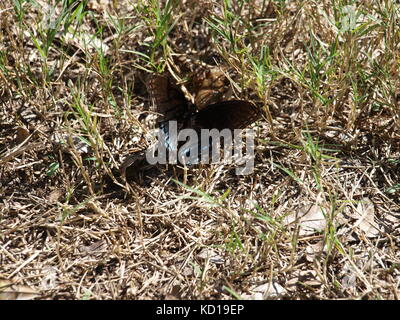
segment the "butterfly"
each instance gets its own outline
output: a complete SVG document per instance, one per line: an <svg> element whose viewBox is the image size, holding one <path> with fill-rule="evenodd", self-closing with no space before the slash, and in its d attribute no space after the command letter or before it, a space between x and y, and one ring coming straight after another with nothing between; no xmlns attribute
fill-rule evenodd
<svg viewBox="0 0 400 320"><path fill-rule="evenodd" d="M216 129L220 131L224 129L243 129L257 120L261 117L261 112L253 103L242 100L231 100L219 102L214 102L222 96L223 88L223 73L209 72L202 76L194 79L194 86L197 90L193 104L186 98L183 92L169 76L157 74L152 74L147 81L147 88L152 101L152 110L159 114L157 121L160 129L163 132L165 139L164 143L168 150L172 150L173 146L170 140L169 133L169 121L176 121L178 130L187 129L193 129L198 132L202 129ZM200 147L195 145L188 149Z"/></svg>
<svg viewBox="0 0 400 320"><path fill-rule="evenodd" d="M161 125L166 122L173 120L178 121L178 129L188 128L199 129L211 129L215 128L219 130L227 128L231 130L238 129L243 129L257 120L261 117L261 112L253 103L242 100L232 100L213 103L206 105L202 102L207 100L205 86L203 83L195 98L195 103L194 105L187 99L182 91L168 76L156 74L150 77L147 82L147 88L150 94L153 104L152 110L159 114L157 121ZM207 81L206 85L212 87ZM201 106L198 101L202 101ZM208 91L212 91L211 87Z"/></svg>

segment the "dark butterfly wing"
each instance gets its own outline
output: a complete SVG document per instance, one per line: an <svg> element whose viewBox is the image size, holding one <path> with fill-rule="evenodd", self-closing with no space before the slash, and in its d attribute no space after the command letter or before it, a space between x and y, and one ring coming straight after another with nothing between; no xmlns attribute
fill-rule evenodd
<svg viewBox="0 0 400 320"><path fill-rule="evenodd" d="M153 105L152 110L159 113L158 123L173 120L181 121L189 111L189 104L184 94L177 85L174 84L168 76L158 75L151 75L147 81L147 88L152 100Z"/></svg>
<svg viewBox="0 0 400 320"><path fill-rule="evenodd" d="M173 150L172 142L169 135L169 121L173 120L177 122L178 129L181 129L186 124L190 114L189 105L190 105L184 94L178 86L167 76L156 74L152 74L147 81L147 87L152 100L152 110L159 114L157 121L163 137L165 147L169 150Z"/></svg>
<svg viewBox="0 0 400 320"><path fill-rule="evenodd" d="M209 105L202 110L192 115L187 126L198 131L201 129L217 129L219 130L228 129L232 130L237 129L243 129L257 120L261 117L261 112L255 105L249 102L240 100L231 100ZM210 140L210 144L204 146L198 142L193 143L189 145L185 145L180 148L178 155L178 159L183 163L190 165L199 163L201 155L209 153L212 147L212 140Z"/></svg>
<svg viewBox="0 0 400 320"><path fill-rule="evenodd" d="M197 129L211 129L215 128L221 130L227 128L232 130L237 129L243 129L259 119L261 116L260 110L252 103L240 100L231 100L209 105L205 108L192 116L192 126Z"/></svg>

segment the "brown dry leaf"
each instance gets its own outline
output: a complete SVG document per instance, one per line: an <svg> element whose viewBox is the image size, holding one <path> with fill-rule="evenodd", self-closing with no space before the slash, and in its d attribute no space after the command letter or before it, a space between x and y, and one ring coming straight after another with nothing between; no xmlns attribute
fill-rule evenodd
<svg viewBox="0 0 400 320"><path fill-rule="evenodd" d="M252 294L246 294L242 295L242 298L248 300L262 300L270 298L275 298L280 297L286 294L287 292L278 282L274 281L271 282L273 283L267 283L254 287L249 290Z"/></svg>
<svg viewBox="0 0 400 320"><path fill-rule="evenodd" d="M97 241L88 246L85 246L83 245L79 247L79 251L88 255L95 256L101 255L101 254L105 252L107 248L107 244L105 240L100 240L98 241Z"/></svg>
<svg viewBox="0 0 400 320"><path fill-rule="evenodd" d="M365 197L358 203L356 211L350 215L357 220L354 227L364 232L366 237L372 238L378 236L379 232L379 228L378 224L374 221L375 215L375 208L373 202L369 198Z"/></svg>
<svg viewBox="0 0 400 320"><path fill-rule="evenodd" d="M54 190L50 193L48 197L48 201L51 203L56 203L61 196L63 195L63 191L60 189L56 189Z"/></svg>
<svg viewBox="0 0 400 320"><path fill-rule="evenodd" d="M206 260L209 259L210 262L216 264L224 264L225 260L224 258L212 249L208 248L205 248L201 250L201 251L197 256L198 258Z"/></svg>
<svg viewBox="0 0 400 320"><path fill-rule="evenodd" d="M25 128L20 126L16 128L16 143L21 143L28 137L30 133L28 132L30 131Z"/></svg>
<svg viewBox="0 0 400 320"><path fill-rule="evenodd" d="M341 282L343 289L347 289L354 288L356 284L356 274L353 267L348 263L346 263L342 271L343 272L343 276L341 280Z"/></svg>
<svg viewBox="0 0 400 320"><path fill-rule="evenodd" d="M87 5L91 10L93 10L101 12L107 10L110 4L110 1L108 0L97 0L93 1L89 1Z"/></svg>
<svg viewBox="0 0 400 320"><path fill-rule="evenodd" d="M317 274L315 270L307 270L305 271L300 271L299 276L299 282L303 283L305 285L313 287L317 287L322 285L321 281L318 279Z"/></svg>
<svg viewBox="0 0 400 320"><path fill-rule="evenodd" d="M294 223L297 221L300 227L299 235L303 236L312 234L316 232L320 232L324 230L326 226L326 220L324 214L319 205L314 204L310 206L306 206L298 210L298 212L292 214L287 216L284 223L286 225Z"/></svg>
<svg viewBox="0 0 400 320"><path fill-rule="evenodd" d="M182 275L188 277L188 276L192 276L194 273L193 267L187 266L186 265L182 271L181 270Z"/></svg>
<svg viewBox="0 0 400 320"><path fill-rule="evenodd" d="M313 262L321 253L325 251L325 245L324 241L319 241L318 243L311 245L309 245L307 246L305 251L306 253L305 257L308 262Z"/></svg>
<svg viewBox="0 0 400 320"><path fill-rule="evenodd" d="M16 284L12 281L5 279L0 279L0 300L31 300L39 296L39 292L27 286L23 285L18 285Z"/></svg>
<svg viewBox="0 0 400 320"><path fill-rule="evenodd" d="M69 152L71 147L72 147L79 153L88 153L91 149L87 142L85 140L78 136L71 136L67 134L54 134L52 137L53 142L60 147L62 151L67 152Z"/></svg>
<svg viewBox="0 0 400 320"><path fill-rule="evenodd" d="M180 285L174 285L170 292L165 296L165 300L177 300L181 299L181 289L182 289Z"/></svg>
<svg viewBox="0 0 400 320"><path fill-rule="evenodd" d="M296 292L299 280L299 272L298 270L293 273L293 277L286 281L285 286L286 290L290 292Z"/></svg>
<svg viewBox="0 0 400 320"><path fill-rule="evenodd" d="M78 33L67 33L64 37L65 42L72 46L79 48L82 52L86 52L88 50L92 52L96 51L101 52L106 55L109 50L109 46L105 42L98 38L85 32Z"/></svg>
<svg viewBox="0 0 400 320"><path fill-rule="evenodd" d="M58 284L57 277L57 270L55 267L49 266L44 266L42 272L44 275L44 276L41 282L41 289L44 290L52 290L56 289Z"/></svg>

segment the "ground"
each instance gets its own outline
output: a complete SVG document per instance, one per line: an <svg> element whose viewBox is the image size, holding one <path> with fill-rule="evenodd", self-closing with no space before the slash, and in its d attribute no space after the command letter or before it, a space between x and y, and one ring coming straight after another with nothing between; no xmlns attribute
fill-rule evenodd
<svg viewBox="0 0 400 320"><path fill-rule="evenodd" d="M346 5L324 1L110 1L41 1L5 0L0 3L0 299L399 299L400 280L399 226L400 222L400 86L399 78L400 32L398 25L400 5L393 2L359 1ZM127 157L143 152L152 142L149 132L155 127L155 117L146 83L149 74L161 72L174 78L188 100L196 96L194 78L205 70L216 70L224 75L222 99L241 99L252 102L264 115L249 127L255 131L254 171L248 175L236 175L234 165L213 164L192 166L183 170L179 165L154 166L125 179L120 169Z"/></svg>

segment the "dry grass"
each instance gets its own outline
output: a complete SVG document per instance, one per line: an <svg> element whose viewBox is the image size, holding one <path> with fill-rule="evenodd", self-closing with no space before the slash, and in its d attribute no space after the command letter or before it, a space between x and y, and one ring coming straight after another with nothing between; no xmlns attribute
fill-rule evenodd
<svg viewBox="0 0 400 320"><path fill-rule="evenodd" d="M58 5L44 9L45 1L4 0L0 7L0 285L14 284L6 289L21 298L28 291L38 299L230 299L234 298L317 299L398 299L400 280L399 222L400 164L399 92L400 6L391 1L361 1L346 7L340 2L316 1L235 1L181 1L163 1L162 8L157 8L158 1L91 1L85 6L72 5L73 1L59 1ZM215 165L191 168L184 175L173 166L151 168L140 184L123 181L118 170L125 157L149 145L147 134L152 125L148 96L143 81L147 71L168 70L185 81L190 92L188 76L200 62L229 69L234 96L249 99L264 109L266 117L252 126L256 131L256 157L254 174L236 177L233 168Z"/></svg>

